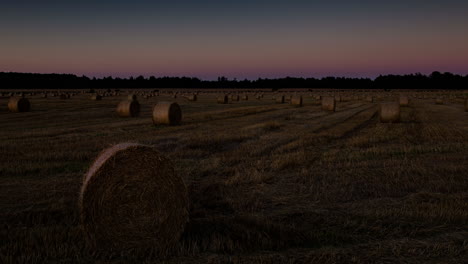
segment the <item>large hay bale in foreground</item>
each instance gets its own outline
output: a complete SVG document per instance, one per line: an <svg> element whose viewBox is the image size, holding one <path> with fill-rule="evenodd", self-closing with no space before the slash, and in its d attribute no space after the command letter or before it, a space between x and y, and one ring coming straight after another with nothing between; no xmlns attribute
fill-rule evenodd
<svg viewBox="0 0 468 264"><path fill-rule="evenodd" d="M217 103L220 104L227 104L228 102L228 96L226 95L220 95L222 96L218 96L217 99Z"/></svg>
<svg viewBox="0 0 468 264"><path fill-rule="evenodd" d="M177 103L173 102L159 102L154 106L152 115L153 121L154 124L157 125L161 124L168 125L177 125L181 123L182 117L182 112L180 107Z"/></svg>
<svg viewBox="0 0 468 264"><path fill-rule="evenodd" d="M396 102L392 103L384 103L380 105L380 121L384 123L395 123L400 121L400 104Z"/></svg>
<svg viewBox="0 0 468 264"><path fill-rule="evenodd" d="M135 117L139 115L140 111L140 105L138 101L136 100L126 100L121 102L120 102L117 107L116 111L120 117Z"/></svg>
<svg viewBox="0 0 468 264"><path fill-rule="evenodd" d="M285 103L285 97L284 95L280 95L276 97L276 103L282 104Z"/></svg>
<svg viewBox="0 0 468 264"><path fill-rule="evenodd" d="M322 97L322 110L331 111L335 112L336 106L335 97L331 96L325 96L327 97Z"/></svg>
<svg viewBox="0 0 468 264"><path fill-rule="evenodd" d="M399 101L400 106L409 106L409 97L407 96L400 96Z"/></svg>
<svg viewBox="0 0 468 264"><path fill-rule="evenodd" d="M187 190L182 178L176 175L171 161L166 158L153 147L132 143L124 143L112 147L102 152L94 162L85 177L80 196L80 219L86 239L90 246L99 249L121 250L145 248L150 247L157 252L166 252L177 243L188 221L188 201Z"/></svg>
<svg viewBox="0 0 468 264"><path fill-rule="evenodd" d="M302 96L298 95L294 95L291 99L290 104L296 106L301 107L303 105L303 101Z"/></svg>
<svg viewBox="0 0 468 264"><path fill-rule="evenodd" d="M9 99L8 106L9 111L14 112L26 112L30 111L30 104L29 100L23 97L12 97Z"/></svg>

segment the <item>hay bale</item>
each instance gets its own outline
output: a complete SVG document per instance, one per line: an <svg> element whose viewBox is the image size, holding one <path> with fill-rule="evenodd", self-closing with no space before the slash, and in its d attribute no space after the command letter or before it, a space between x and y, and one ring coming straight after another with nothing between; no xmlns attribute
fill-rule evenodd
<svg viewBox="0 0 468 264"><path fill-rule="evenodd" d="M164 124L167 125L177 125L181 123L182 117L182 112L180 107L177 103L173 102L159 102L154 106L152 116L154 125Z"/></svg>
<svg viewBox="0 0 468 264"><path fill-rule="evenodd" d="M294 95L291 99L290 104L296 106L301 107L303 105L303 101L302 96L298 95Z"/></svg>
<svg viewBox="0 0 468 264"><path fill-rule="evenodd" d="M231 101L239 101L239 95L238 94L235 94L231 95Z"/></svg>
<svg viewBox="0 0 468 264"><path fill-rule="evenodd" d="M119 116L124 117L135 117L139 115L140 111L140 105L138 101L136 100L126 100L119 103L116 109L116 113L117 112Z"/></svg>
<svg viewBox="0 0 468 264"><path fill-rule="evenodd" d="M127 99L131 101L136 100L137 100L137 95L135 94L129 94L127 97Z"/></svg>
<svg viewBox="0 0 468 264"><path fill-rule="evenodd" d="M336 104L335 97L331 96L324 96L326 97L322 97L322 110L331 111L333 111L334 112L336 108Z"/></svg>
<svg viewBox="0 0 468 264"><path fill-rule="evenodd" d="M98 94L95 94L91 96L91 100L98 101L102 100L102 96Z"/></svg>
<svg viewBox="0 0 468 264"><path fill-rule="evenodd" d="M30 111L30 104L29 100L23 97L12 97L9 99L8 106L9 111L14 112L26 112Z"/></svg>
<svg viewBox="0 0 468 264"><path fill-rule="evenodd" d="M366 96L366 101L368 102L373 103L374 100L372 96L368 96L367 98Z"/></svg>
<svg viewBox="0 0 468 264"><path fill-rule="evenodd" d="M227 104L228 102L228 96L226 95L220 95L222 96L218 96L217 99L217 103L220 104Z"/></svg>
<svg viewBox="0 0 468 264"><path fill-rule="evenodd" d="M400 96L399 101L400 106L409 106L409 97L407 96Z"/></svg>
<svg viewBox="0 0 468 264"><path fill-rule="evenodd" d="M337 95L336 97L335 95L335 101L337 102L341 102L341 96Z"/></svg>
<svg viewBox="0 0 468 264"><path fill-rule="evenodd" d="M193 94L186 97L189 101L197 101L197 95L195 94Z"/></svg>
<svg viewBox="0 0 468 264"><path fill-rule="evenodd" d="M276 103L282 104L285 103L285 97L284 95L280 95L276 97Z"/></svg>
<svg viewBox="0 0 468 264"><path fill-rule="evenodd" d="M437 98L435 101L436 104L438 105L442 105L443 104L443 100L441 98Z"/></svg>
<svg viewBox="0 0 468 264"><path fill-rule="evenodd" d="M158 152L154 147L131 143L122 143L105 150L97 157L85 176L80 195L80 218L85 237L90 246L99 249L123 250L145 248L150 247L161 253L171 249L178 241L188 221L188 199L187 190L182 178L176 175L171 161Z"/></svg>
<svg viewBox="0 0 468 264"><path fill-rule="evenodd" d="M242 100L247 101L248 101L248 95L243 95L242 98Z"/></svg>
<svg viewBox="0 0 468 264"><path fill-rule="evenodd" d="M68 99L69 99L69 95L67 94L60 94L59 98L63 100Z"/></svg>
<svg viewBox="0 0 468 264"><path fill-rule="evenodd" d="M384 103L380 105L380 121L384 123L395 123L400 121L400 104L395 102L396 103Z"/></svg>

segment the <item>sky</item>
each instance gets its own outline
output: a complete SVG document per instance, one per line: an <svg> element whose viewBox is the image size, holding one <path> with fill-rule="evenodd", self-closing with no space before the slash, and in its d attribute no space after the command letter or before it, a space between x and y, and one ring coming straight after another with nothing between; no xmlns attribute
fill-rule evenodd
<svg viewBox="0 0 468 264"><path fill-rule="evenodd" d="M325 1L275 0L266 1L250 0L191 0L152 1L140 0L80 0L0 0L0 72L70 73L95 77L112 76L117 77L142 76L188 76L211 80L221 76L240 79L272 78L289 76L300 77L344 76L349 77L375 77L381 74L429 73L436 71L468 74L468 1L454 0L383 1L379 0L329 0Z"/></svg>

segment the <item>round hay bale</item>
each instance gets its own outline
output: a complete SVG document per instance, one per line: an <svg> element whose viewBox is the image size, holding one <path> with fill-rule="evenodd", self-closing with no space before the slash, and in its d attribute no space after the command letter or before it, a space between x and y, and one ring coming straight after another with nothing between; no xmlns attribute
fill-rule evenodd
<svg viewBox="0 0 468 264"><path fill-rule="evenodd" d="M409 97L407 96L400 96L399 101L400 106L409 106Z"/></svg>
<svg viewBox="0 0 468 264"><path fill-rule="evenodd" d="M248 95L243 95L242 98L242 100L247 101L248 101Z"/></svg>
<svg viewBox="0 0 468 264"><path fill-rule="evenodd" d="M217 103L220 104L227 104L228 102L228 96L226 95L220 95L222 96L218 96L217 99Z"/></svg>
<svg viewBox="0 0 468 264"><path fill-rule="evenodd" d="M384 123L395 123L400 121L400 104L398 103L384 103L380 105L380 121Z"/></svg>
<svg viewBox="0 0 468 264"><path fill-rule="evenodd" d="M195 94L193 94L186 97L189 101L197 101L197 95Z"/></svg>
<svg viewBox="0 0 468 264"><path fill-rule="evenodd" d="M331 111L333 111L334 112L336 108L336 104L335 97L331 96L324 96L326 97L322 97L322 110Z"/></svg>
<svg viewBox="0 0 468 264"><path fill-rule="evenodd" d="M443 100L441 98L437 98L435 101L436 104L438 105L442 105L443 104Z"/></svg>
<svg viewBox="0 0 468 264"><path fill-rule="evenodd" d="M131 143L122 143L105 150L96 159L85 176L80 195L80 220L86 239L90 246L99 249L121 250L145 248L150 247L158 252L166 252L177 243L188 221L188 199L187 190L182 178L175 173L172 162L157 151L154 147Z"/></svg>
<svg viewBox="0 0 468 264"><path fill-rule="evenodd" d="M137 95L135 94L132 94L128 95L127 99L133 101L133 100L137 100Z"/></svg>
<svg viewBox="0 0 468 264"><path fill-rule="evenodd" d="M368 102L373 103L374 100L372 96L368 96L367 98L366 96L366 101Z"/></svg>
<svg viewBox="0 0 468 264"><path fill-rule="evenodd" d="M281 104L285 103L285 96L283 95L279 95L281 96L277 96L276 99L276 103Z"/></svg>
<svg viewBox="0 0 468 264"><path fill-rule="evenodd" d="M91 100L98 101L102 100L102 96L98 94L95 94L91 96Z"/></svg>
<svg viewBox="0 0 468 264"><path fill-rule="evenodd" d="M8 106L9 111L14 112L26 112L30 111L30 104L29 100L23 97L12 97L9 99Z"/></svg>
<svg viewBox="0 0 468 264"><path fill-rule="evenodd" d="M153 123L156 125L162 124L169 125L177 125L181 123L182 117L182 112L180 107L177 103L173 102L159 102L154 106L153 111L152 117L153 119Z"/></svg>
<svg viewBox="0 0 468 264"><path fill-rule="evenodd" d="M140 105L138 101L134 100L127 100L120 102L117 106L116 112L117 112L119 116L124 117L135 117L139 115L140 111Z"/></svg>
<svg viewBox="0 0 468 264"><path fill-rule="evenodd" d="M298 95L294 95L291 99L290 103L291 105L301 107L303 105L303 101L302 96Z"/></svg>

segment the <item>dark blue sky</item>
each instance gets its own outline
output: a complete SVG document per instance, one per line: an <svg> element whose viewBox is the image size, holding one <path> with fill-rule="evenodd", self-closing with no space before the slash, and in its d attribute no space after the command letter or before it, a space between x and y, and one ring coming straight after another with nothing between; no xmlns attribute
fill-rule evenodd
<svg viewBox="0 0 468 264"><path fill-rule="evenodd" d="M429 72L436 70L468 74L468 1L451 0L447 1L340 1L190 1L186 0L166 1L88 1L50 1L17 0L4 2L0 11L0 33L3 37L0 46L0 71L67 72L96 76L111 75L125 76L138 74L151 75L191 75L206 78L214 78L219 75L242 78L289 76L321 76L325 75L370 76L389 73Z"/></svg>

